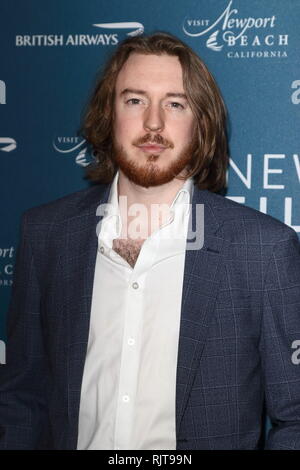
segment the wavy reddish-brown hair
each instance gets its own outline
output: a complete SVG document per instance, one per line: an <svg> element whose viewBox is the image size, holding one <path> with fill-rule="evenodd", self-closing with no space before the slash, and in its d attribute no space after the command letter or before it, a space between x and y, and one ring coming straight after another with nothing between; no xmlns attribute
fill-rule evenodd
<svg viewBox="0 0 300 470"><path fill-rule="evenodd" d="M121 43L107 64L104 71L98 81L84 115L81 133L91 146L96 161L87 168L87 178L93 181L101 183L110 183L117 171L117 167L113 157L113 118L115 87L118 74L131 53L149 54L177 56L181 64L183 72L183 83L186 94L197 123L197 143L191 157L188 176L193 178L199 188L216 192L224 188L226 184L226 172L228 164L228 152L226 132L226 111L224 103L216 82L204 63L192 49L177 38L167 33L156 33L149 36L139 36L128 39Z"/></svg>

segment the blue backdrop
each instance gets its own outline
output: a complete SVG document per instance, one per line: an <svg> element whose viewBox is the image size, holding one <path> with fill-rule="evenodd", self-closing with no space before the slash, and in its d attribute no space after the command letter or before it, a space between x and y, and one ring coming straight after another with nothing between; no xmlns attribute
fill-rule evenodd
<svg viewBox="0 0 300 470"><path fill-rule="evenodd" d="M0 178L1 200L0 263L0 363L5 364L5 319L12 283L13 268L18 241L20 216L24 210L85 187L88 183L83 178L84 168L92 159L87 153L85 143L77 134L82 110L92 89L97 72L121 40L132 34L148 33L161 30L173 33L191 46L204 60L214 75L222 91L229 113L229 131L231 158L228 176L228 197L270 214L291 226L300 234L300 203L299 194L300 172L299 125L300 99L300 0L176 0L153 1L95 0L52 0L41 4L40 0L2 0L0 8L0 43L1 47L0 90Z"/></svg>

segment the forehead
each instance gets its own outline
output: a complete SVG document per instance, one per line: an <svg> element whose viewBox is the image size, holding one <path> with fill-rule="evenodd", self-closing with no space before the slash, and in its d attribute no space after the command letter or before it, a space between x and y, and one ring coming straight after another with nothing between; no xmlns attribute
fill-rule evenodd
<svg viewBox="0 0 300 470"><path fill-rule="evenodd" d="M164 88L167 92L171 91L178 92L184 92L182 69L180 62L177 56L171 56L166 54L158 55L151 54L147 55L144 54L132 53L127 60L121 69L117 78L116 85L116 91L122 91L121 89L129 87L154 89L155 88Z"/></svg>

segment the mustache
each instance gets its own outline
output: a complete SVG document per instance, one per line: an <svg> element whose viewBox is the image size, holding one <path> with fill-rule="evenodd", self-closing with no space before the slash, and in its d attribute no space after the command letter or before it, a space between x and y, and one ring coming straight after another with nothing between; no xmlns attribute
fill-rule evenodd
<svg viewBox="0 0 300 470"><path fill-rule="evenodd" d="M170 141L159 134L155 134L147 133L147 134L133 141L133 145L138 146L147 143L155 143L159 145L161 145L168 148L174 148L174 144Z"/></svg>

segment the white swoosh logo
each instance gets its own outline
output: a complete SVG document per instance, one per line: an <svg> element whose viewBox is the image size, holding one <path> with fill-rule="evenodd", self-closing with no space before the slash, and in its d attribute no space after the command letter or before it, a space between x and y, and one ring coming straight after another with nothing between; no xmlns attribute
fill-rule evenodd
<svg viewBox="0 0 300 470"><path fill-rule="evenodd" d="M223 47L223 45L218 45L217 42L217 38L219 31L220 30L217 30L209 36L208 40L206 42L207 47L212 49L213 50L217 51L221 51Z"/></svg>
<svg viewBox="0 0 300 470"><path fill-rule="evenodd" d="M144 25L138 22L117 22L115 23L109 23L93 24L93 26L101 28L110 29L133 29L135 30L128 33L126 34L129 36L136 36L142 34L144 31Z"/></svg>
<svg viewBox="0 0 300 470"><path fill-rule="evenodd" d="M80 147L85 141L86 140L82 140L80 143L70 149L66 150L62 150L58 148L55 144L55 142L53 142L53 146L55 149L57 151L61 153L70 153Z"/></svg>
<svg viewBox="0 0 300 470"><path fill-rule="evenodd" d="M90 163L87 159L86 150L87 152L87 147L84 147L76 157L76 159L75 160L78 165L85 167L89 165Z"/></svg>
<svg viewBox="0 0 300 470"><path fill-rule="evenodd" d="M14 139L10 138L6 138L2 137L1 139L0 137L0 147L1 145L5 145L4 147L0 148L1 151L9 152L13 150L17 147L16 141Z"/></svg>

